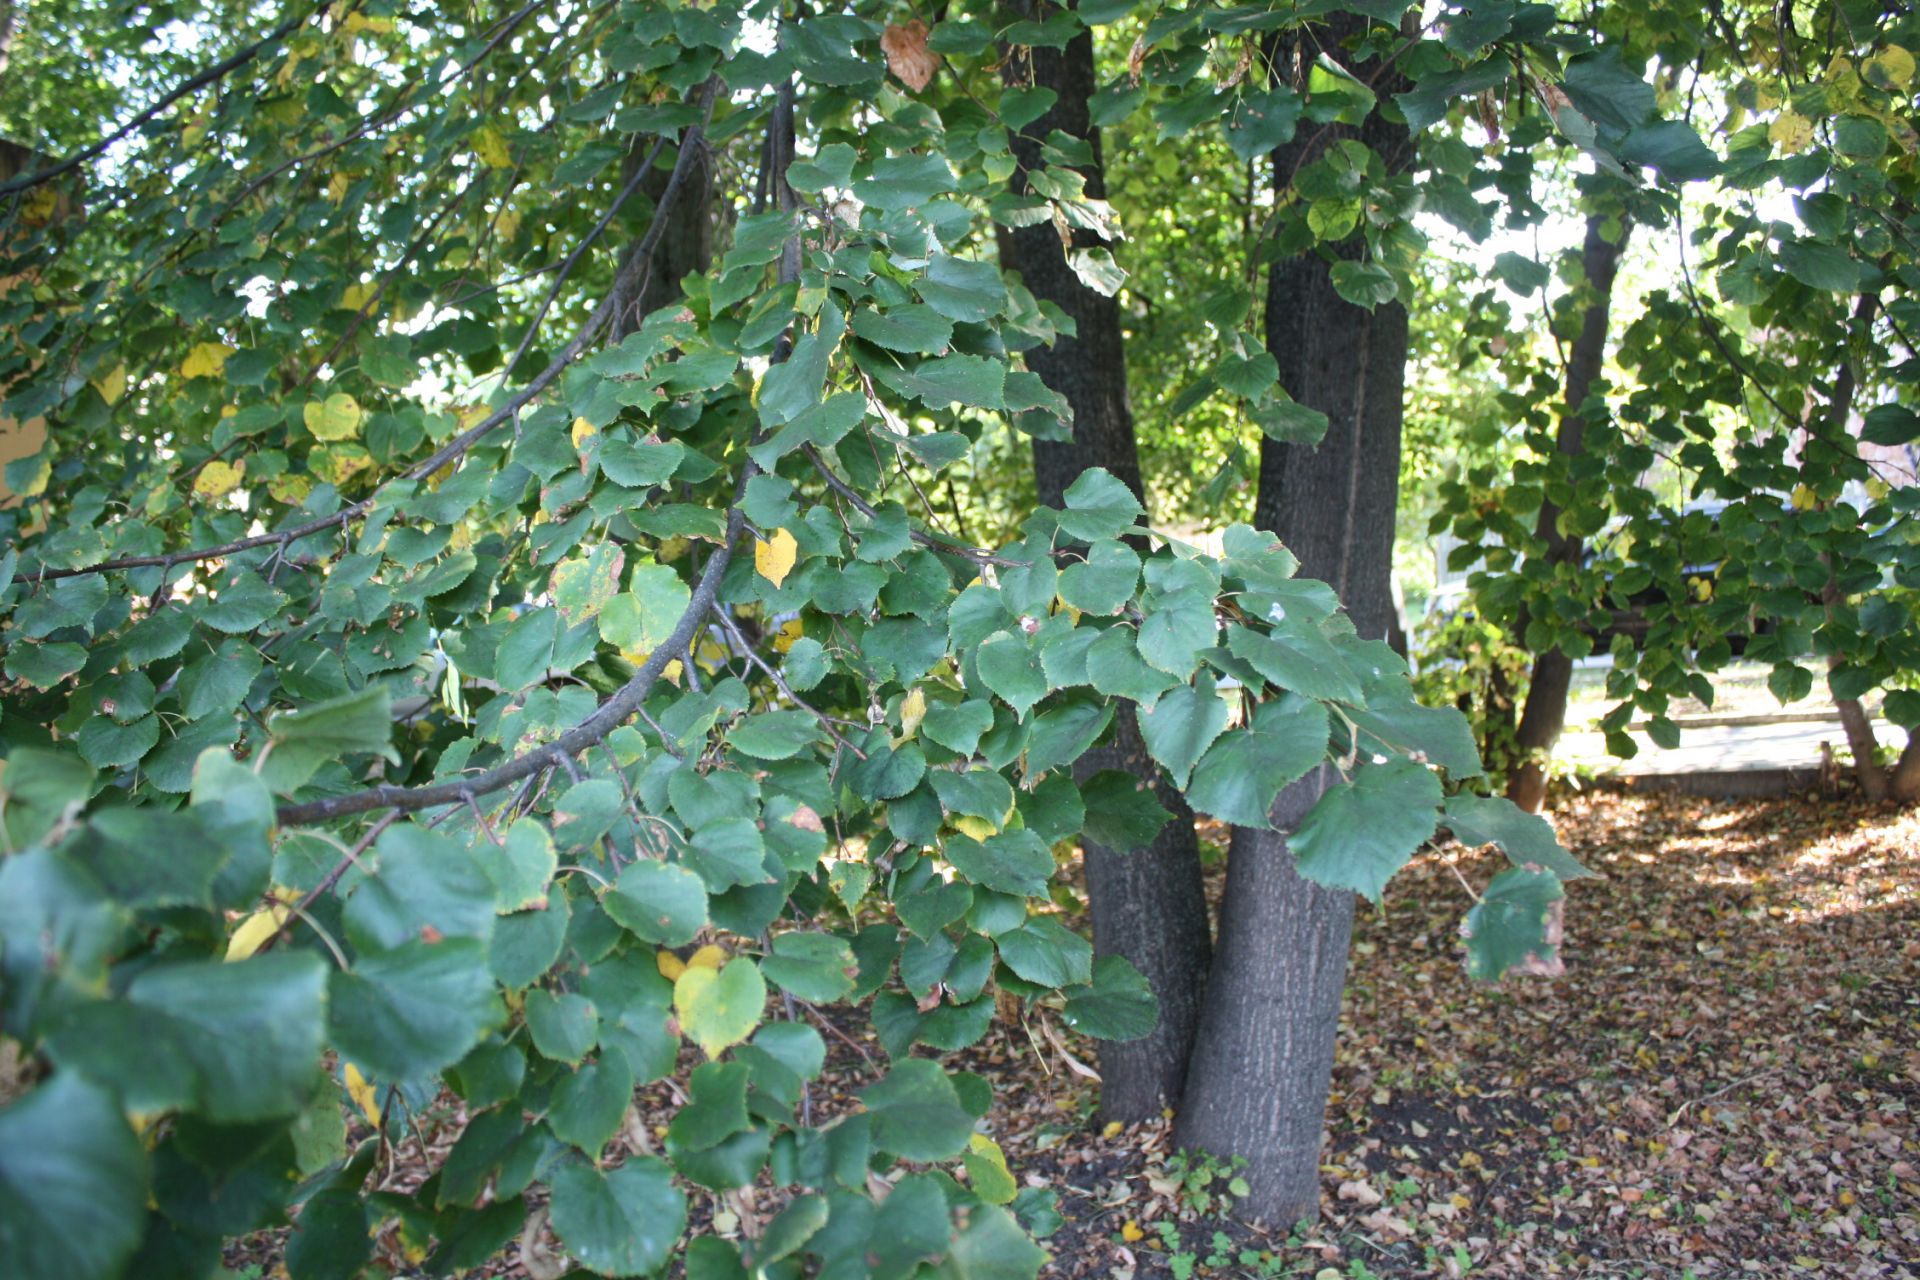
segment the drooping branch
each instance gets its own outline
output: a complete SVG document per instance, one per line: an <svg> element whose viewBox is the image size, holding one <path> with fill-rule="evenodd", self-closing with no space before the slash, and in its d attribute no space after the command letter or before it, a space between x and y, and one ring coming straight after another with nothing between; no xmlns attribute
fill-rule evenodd
<svg viewBox="0 0 1920 1280"><path fill-rule="evenodd" d="M289 17L259 40L186 80L159 100L96 142L46 169L20 176L0 185L0 197L11 196L54 180L106 152L112 145L157 117L177 101L219 80L258 57L264 50L283 39L328 6L321 4L304 9Z"/></svg>
<svg viewBox="0 0 1920 1280"><path fill-rule="evenodd" d="M309 825L386 807L405 813L461 803L509 787L550 768L563 767L573 757L598 744L639 710L667 666L693 642L715 600L722 578L744 526L744 517L737 505L730 509L723 543L709 559L674 630L649 655L631 679L583 721L554 741L478 775L418 786L385 785L315 801L281 806L276 819L281 826ZM750 462L743 472L742 483L755 472Z"/></svg>
<svg viewBox="0 0 1920 1280"><path fill-rule="evenodd" d="M685 173L699 147L714 102L711 93L706 100L707 115L683 135L674 171L657 205L647 233L630 250L617 271L615 283L573 337L527 385L475 425L457 435L398 477L403 482L417 482L464 456L482 438L509 421L579 359L612 319L621 298L627 295L627 275L644 270L667 227L667 214L684 183ZM234 540L219 545L153 555L126 557L70 569L42 569L20 574L21 579L38 583L98 573L150 567L171 569L177 565L219 558L267 546L285 547L294 542L342 526L370 511L382 494L377 492L330 515L315 518L293 527ZM565 271L552 287L557 290Z"/></svg>

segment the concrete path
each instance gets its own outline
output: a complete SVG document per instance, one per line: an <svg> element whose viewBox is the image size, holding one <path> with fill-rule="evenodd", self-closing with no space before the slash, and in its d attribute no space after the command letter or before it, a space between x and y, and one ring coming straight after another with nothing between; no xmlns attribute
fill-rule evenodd
<svg viewBox="0 0 1920 1280"><path fill-rule="evenodd" d="M1671 749L1656 748L1641 731L1632 734L1640 749L1633 759L1623 760L1607 755L1603 733L1574 731L1563 736L1558 755L1584 772L1614 778L1636 789L1679 790L1697 794L1730 796L1775 795L1819 782L1823 763L1822 744L1830 744L1835 752L1845 751L1845 735L1838 719L1809 722L1799 718L1785 722L1683 726L1679 745ZM1906 732L1884 721L1875 721L1874 729L1882 745L1904 745Z"/></svg>

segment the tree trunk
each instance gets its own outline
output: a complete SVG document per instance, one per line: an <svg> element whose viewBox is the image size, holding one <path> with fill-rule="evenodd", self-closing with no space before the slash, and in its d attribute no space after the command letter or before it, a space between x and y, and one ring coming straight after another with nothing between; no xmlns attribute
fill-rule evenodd
<svg viewBox="0 0 1920 1280"><path fill-rule="evenodd" d="M1606 350L1614 281L1631 227L1622 217L1617 242L1606 237L1607 213L1596 211L1587 218L1582 264L1589 293L1578 334L1567 358L1563 411L1556 439L1556 453L1570 461L1583 453L1586 422L1585 404L1600 374ZM1571 656L1553 646L1536 655L1527 699L1515 736L1520 759L1509 779L1506 797L1528 812L1538 812L1544 803L1547 780L1546 760L1563 731L1573 669ZM1547 562L1551 568L1578 561L1584 553L1583 539L1563 534L1557 526L1562 509L1550 499L1543 500L1535 532L1547 543ZM1523 644L1530 617L1524 609L1515 630L1516 641Z"/></svg>
<svg viewBox="0 0 1920 1280"><path fill-rule="evenodd" d="M1175 1135L1178 1144L1245 1159L1251 1215L1276 1227L1319 1214L1319 1155L1353 912L1353 894L1323 889L1299 876L1284 838L1334 779L1325 767L1283 791L1274 809L1275 830L1234 830L1217 953ZM1270 270L1266 312L1267 346L1279 365L1281 383L1296 400L1328 415L1328 434L1317 448L1264 443L1255 524L1278 535L1302 561L1302 572L1335 585L1361 635L1385 639L1393 626L1391 566L1408 338L1408 313L1399 301L1369 311L1344 301L1332 286L1329 264L1314 254L1277 261ZM1412 157L1406 129L1375 117L1353 130L1316 131L1274 153L1276 188L1284 193L1298 169L1332 138L1356 135L1398 172ZM1363 20L1339 14L1314 31L1315 43L1276 50L1300 78L1321 48L1345 58L1342 42L1363 28ZM1384 96L1393 90L1370 64L1353 70Z"/></svg>
<svg viewBox="0 0 1920 1280"><path fill-rule="evenodd" d="M1904 805L1920 802L1920 732L1910 733L1908 741L1890 774L1888 787L1892 800Z"/></svg>
<svg viewBox="0 0 1920 1280"><path fill-rule="evenodd" d="M1100 1044L1101 1116L1128 1122L1153 1117L1179 1098L1212 952L1192 811L1164 782L1156 790L1173 817L1149 846L1129 854L1082 843L1096 955L1122 954L1146 977L1161 1005L1156 1031L1140 1041ZM1145 500L1125 371L1119 303L1084 286L1067 264L1058 233L1050 224L999 231L1001 264L1019 273L1035 297L1059 305L1077 324L1077 336L1027 352L1027 365L1070 403L1074 414L1073 441L1034 443L1035 474L1040 502L1059 507L1065 489L1089 467L1104 467ZM1006 63L1008 80L1052 88L1059 96L1047 115L1013 138L1016 190L1024 190L1026 170L1043 166L1038 139L1057 129L1089 141L1095 162L1084 174L1089 195L1104 194L1099 133L1088 120L1088 98L1096 90L1092 39L1083 34L1063 50L1033 49L1028 61ZM1102 769L1121 769L1146 779L1157 776L1131 713L1117 716L1114 742L1085 755L1075 771L1082 779Z"/></svg>

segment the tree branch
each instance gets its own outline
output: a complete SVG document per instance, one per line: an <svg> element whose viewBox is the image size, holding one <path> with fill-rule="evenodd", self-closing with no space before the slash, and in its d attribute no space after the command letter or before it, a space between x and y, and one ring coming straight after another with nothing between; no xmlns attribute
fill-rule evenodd
<svg viewBox="0 0 1920 1280"><path fill-rule="evenodd" d="M419 481L463 456L480 439L514 417L576 361L610 320L625 292L625 277L648 261L665 232L668 214L705 131L705 119L683 135L679 156L645 236L631 250L616 273L616 282L570 341L537 376L499 408L400 475L401 482ZM22 580L38 583L104 572L149 567L171 570L176 565L218 558L266 546L282 546L345 524L371 510L383 492L379 491L335 513L282 530L251 536L215 546L155 555L127 557L71 569L41 569L19 575Z"/></svg>
<svg viewBox="0 0 1920 1280"><path fill-rule="evenodd" d="M415 787L385 785L305 803L279 807L276 820L282 827L314 824L380 808L409 812L458 803L505 788L565 762L595 745L637 712L666 668L693 639L715 601L722 577L745 524L737 505L730 509L723 543L709 560L674 631L651 653L632 678L593 713L558 739L479 775ZM750 462L743 471L742 483L756 471Z"/></svg>
<svg viewBox="0 0 1920 1280"><path fill-rule="evenodd" d="M18 177L0 186L0 197L10 196L54 180L102 154L118 141L155 118L174 103L250 62L269 46L276 43L328 6L322 3L290 17L259 40L183 82L159 100L95 143L44 170Z"/></svg>

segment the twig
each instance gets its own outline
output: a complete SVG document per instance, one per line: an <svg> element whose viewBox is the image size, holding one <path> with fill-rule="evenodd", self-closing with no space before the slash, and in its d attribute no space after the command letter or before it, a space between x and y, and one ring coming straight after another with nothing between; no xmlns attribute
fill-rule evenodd
<svg viewBox="0 0 1920 1280"><path fill-rule="evenodd" d="M746 639L724 607L716 602L711 610L719 620L723 629L731 636L749 662L756 666L772 680L783 696L799 708L809 713L819 722L836 744L844 748L863 761L868 757L838 731L832 718L809 704L794 691L784 676L775 668L768 664Z"/></svg>

